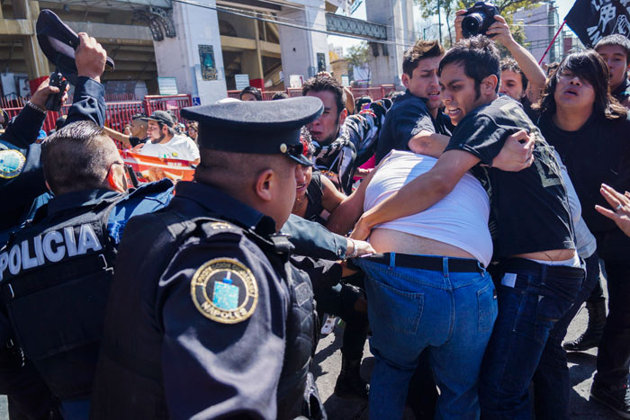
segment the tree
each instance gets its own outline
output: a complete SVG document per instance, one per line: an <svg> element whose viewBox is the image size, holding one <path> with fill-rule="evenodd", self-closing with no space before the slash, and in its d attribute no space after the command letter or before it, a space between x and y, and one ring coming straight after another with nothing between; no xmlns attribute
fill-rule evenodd
<svg viewBox="0 0 630 420"><path fill-rule="evenodd" d="M472 6L476 1L474 0L414 0L415 4L419 6L423 18L431 17L438 14L438 8L440 13L444 15L448 30L448 39L440 40L447 45L452 45L454 40L452 34L451 25L454 20L456 10L466 9ZM524 35L522 27L513 25L513 15L519 8L531 8L540 2L537 0L496 0L494 3L497 7L500 13L507 21L510 25L514 39L518 42L522 44L524 40Z"/></svg>
<svg viewBox="0 0 630 420"><path fill-rule="evenodd" d="M364 41L359 44L349 48L348 53L346 57L349 63L354 69L365 68L367 69L367 79L370 80L371 78L371 72L368 64L370 56L369 46L367 42Z"/></svg>

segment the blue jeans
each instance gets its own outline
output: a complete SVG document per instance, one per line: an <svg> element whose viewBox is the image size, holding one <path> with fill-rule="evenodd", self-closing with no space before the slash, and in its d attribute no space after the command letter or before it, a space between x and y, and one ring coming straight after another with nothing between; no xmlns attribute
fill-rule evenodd
<svg viewBox="0 0 630 420"><path fill-rule="evenodd" d="M585 259L586 273L585 279L574 303L569 310L555 325L551 331L533 380L534 384L535 411L537 420L548 419L552 420L569 418L568 409L570 401L570 378L566 353L561 344L566 335L568 327L580 308L583 302L587 300L595 288L599 285L601 273L598 254L594 253L591 257Z"/></svg>
<svg viewBox="0 0 630 420"><path fill-rule="evenodd" d="M373 335L370 341L371 350L377 360L372 374L369 401L370 419L401 419L403 414L409 381L413 374L423 349L428 349L430 363L441 394L438 400L436 418L479 418L479 407L477 385L482 358L497 315L497 305L494 287L490 275L485 272L449 272L447 268L440 271L401 267L374 262L367 259L356 259L356 263L366 274L365 288L368 298L368 316ZM455 258L444 258L445 262Z"/></svg>
<svg viewBox="0 0 630 420"><path fill-rule="evenodd" d="M563 351L560 346L562 337L550 338L550 334L557 322L562 319L572 306L581 288L584 275L583 269L562 266L552 267L521 259L509 259L502 266L501 284L498 288L499 314L484 359L480 381L480 402L484 419L530 419L532 409L528 392L530 383L542 359L551 364L550 360L566 364L566 359L560 360ZM538 375L545 375L543 382L556 383L555 387L548 387L547 401L566 401L569 384L564 381L563 369L557 368L551 369L540 369ZM554 411L561 413L565 412L566 407L555 406Z"/></svg>

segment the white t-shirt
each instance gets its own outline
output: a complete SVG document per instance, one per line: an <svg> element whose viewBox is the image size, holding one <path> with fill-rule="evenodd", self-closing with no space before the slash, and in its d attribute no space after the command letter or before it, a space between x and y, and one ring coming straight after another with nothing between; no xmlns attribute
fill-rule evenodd
<svg viewBox="0 0 630 420"><path fill-rule="evenodd" d="M467 173L460 180L452 191L440 201L422 212L378 225L376 227L389 229L438 241L457 247L469 253L486 266L490 263L493 250L492 241L488 227L488 221L490 208L488 195L476 178ZM411 181L417 177L429 171L438 159L405 151L393 150L383 161L367 188L365 196L364 211L372 208Z"/></svg>
<svg viewBox="0 0 630 420"><path fill-rule="evenodd" d="M199 159L199 150L195 142L186 136L176 135L168 143L152 143L150 140L145 143L139 153L143 155L165 158L180 159L191 161Z"/></svg>

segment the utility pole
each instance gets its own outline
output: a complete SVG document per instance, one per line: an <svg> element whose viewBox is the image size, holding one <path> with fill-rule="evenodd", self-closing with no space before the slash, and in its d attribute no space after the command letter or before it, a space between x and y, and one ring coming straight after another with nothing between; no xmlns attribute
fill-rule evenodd
<svg viewBox="0 0 630 420"><path fill-rule="evenodd" d="M550 0L548 8L548 35L550 42L553 38L556 30L555 25L556 27L555 16L556 8L554 0ZM556 50L555 45L552 45L549 54L549 63L552 63L556 61Z"/></svg>
<svg viewBox="0 0 630 420"><path fill-rule="evenodd" d="M441 20L441 14L440 12L441 8L441 4L440 0L437 0L438 19L439 31L439 39L440 43L442 43L442 39Z"/></svg>

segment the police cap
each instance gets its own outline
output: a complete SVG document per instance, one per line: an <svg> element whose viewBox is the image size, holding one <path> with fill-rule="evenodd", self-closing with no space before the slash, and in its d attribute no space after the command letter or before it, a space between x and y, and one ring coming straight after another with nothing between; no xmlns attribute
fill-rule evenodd
<svg viewBox="0 0 630 420"><path fill-rule="evenodd" d="M283 154L303 165L312 165L303 155L304 146L300 141L300 128L318 118L323 111L323 103L316 97L299 97L273 101L265 101L233 102L184 108L181 112L183 118L199 122L198 142L201 148L241 153L264 154Z"/></svg>
<svg viewBox="0 0 630 420"><path fill-rule="evenodd" d="M76 85L76 76L78 71L75 62L75 51L80 43L78 35L53 12L47 9L45 9L40 12L36 25L36 30L38 42L42 51L47 58L56 65L58 70L69 80ZM106 62L107 69L113 70L114 66L114 62L111 58L107 57Z"/></svg>

